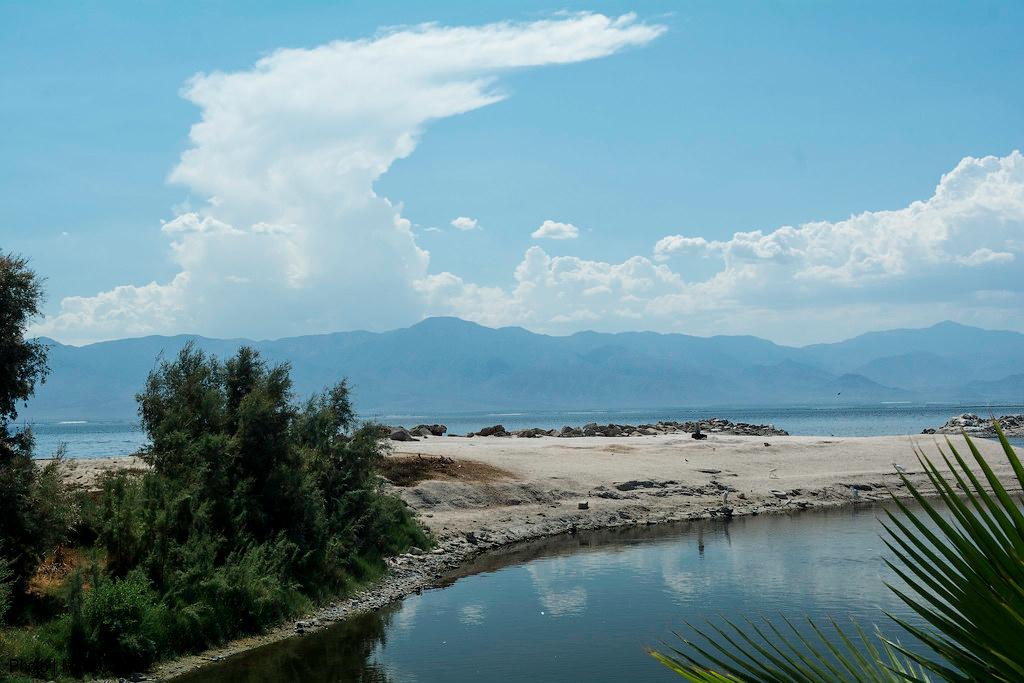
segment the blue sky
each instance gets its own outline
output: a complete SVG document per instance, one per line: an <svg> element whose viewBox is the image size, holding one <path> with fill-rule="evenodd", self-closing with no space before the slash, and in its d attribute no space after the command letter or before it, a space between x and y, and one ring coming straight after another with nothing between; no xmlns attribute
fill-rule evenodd
<svg viewBox="0 0 1024 683"><path fill-rule="evenodd" d="M149 333L193 332L256 337L409 324L428 314L447 314L560 334L586 328L757 334L792 344L833 339L879 327L924 325L947 318L993 327L1024 329L1020 262L1024 233L1018 205L1024 165L1011 154L1024 146L1024 5L1014 2L942 3L887 2L403 3L84 3L72 4L0 3L1 244L29 256L48 280L47 317L39 331L73 342ZM414 148L391 155L370 185L408 225L382 237L381 206L350 211L352 202L323 199L331 185L257 208L210 205L211 188L226 189L211 174L239 171L205 154L203 167L168 180L194 142L188 135L205 108L182 93L195 73L244 73L279 48L310 50L335 41L369 41L392 28L435 22L435 29L406 29L426 41L436 31L501 23L517 37L550 38L534 22L578 22L581 11L617 17L634 12L628 28L580 26L578 55L522 64L518 55L480 76L499 101L401 121L415 136ZM904 210L935 195L937 183L965 158L999 160L963 169L962 177L989 174L973 197L1002 192L997 203L936 209L924 228L882 215L859 233L871 257L857 261L864 245L833 244L851 214ZM322 148L376 126L383 110L371 107L338 129L304 125L325 112L290 110L272 135L278 147L245 162L270 166L291 143ZM253 274L214 258L210 225L229 225L233 235L298 214L275 247L221 247L261 267ZM315 76L340 99L326 115L372 99L391 86L409 89L399 66L374 78ZM774 230L824 221L833 226L796 246ZM578 238L557 240L530 237L545 220L577 226ZM251 112L273 98L288 98L290 83L273 83L253 102L233 103ZM416 84L461 78L465 67L446 62ZM219 280L249 286L259 306L217 289ZM214 146L262 144L222 128ZM599 34L608 38L596 57L582 44ZM475 219L477 228L458 231L449 222L460 216ZM772 239L753 249L744 235L756 230ZM483 33L461 49L488 49ZM936 224L947 232L918 243ZM387 242L397 250L361 256ZM279 266L282 277L253 282ZM294 249L288 264L270 257ZM704 242L660 242L672 235ZM238 305L211 308L211 297ZM350 279L325 273L352 270Z"/></svg>

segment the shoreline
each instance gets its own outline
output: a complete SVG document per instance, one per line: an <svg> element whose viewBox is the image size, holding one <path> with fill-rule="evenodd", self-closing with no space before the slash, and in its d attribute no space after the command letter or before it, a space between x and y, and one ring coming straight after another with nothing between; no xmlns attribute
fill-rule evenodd
<svg viewBox="0 0 1024 683"><path fill-rule="evenodd" d="M387 559L388 573L381 579L345 599L336 600L295 621L288 622L261 635L242 638L198 654L181 657L156 666L147 676L156 680L173 680L216 662L310 632L323 630L348 617L380 608L425 589L448 585L459 570L484 555L524 542L580 531L657 525L668 523L876 504L890 499L889 492L908 497L894 466L905 468L912 482L924 491L931 490L911 448L917 442L929 456L938 455L928 436L823 438L819 437L754 437L717 435L704 442L664 436L580 439L475 437L442 437L395 445L391 459L442 460L454 474L392 488L410 507L434 536L436 547L423 553L410 553ZM1012 473L997 443L978 441L979 449L988 456L1001 480ZM118 468L119 458L104 460L103 469ZM963 438L954 437L959 450Z"/></svg>

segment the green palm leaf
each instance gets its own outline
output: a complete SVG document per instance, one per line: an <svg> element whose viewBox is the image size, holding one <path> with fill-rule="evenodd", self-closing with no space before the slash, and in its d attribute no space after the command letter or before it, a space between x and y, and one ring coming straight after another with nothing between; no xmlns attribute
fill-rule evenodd
<svg viewBox="0 0 1024 683"><path fill-rule="evenodd" d="M650 655L685 679L694 683L750 681L763 681L767 683L901 683L905 681L929 681L928 675L921 666L898 650L899 645L885 640L877 631L874 640L857 625L852 637L833 619L825 631L812 621L806 620L814 636L803 635L792 622L784 618L785 630L766 620L764 629L749 619L743 627L723 617L722 624L707 620L705 629L686 624L699 637L699 641L676 635L688 649L671 648L666 652L651 650Z"/></svg>
<svg viewBox="0 0 1024 683"><path fill-rule="evenodd" d="M709 621L701 629L688 624L696 639L678 636L686 649L670 648L668 653L652 650L649 654L687 680L702 683L716 681L794 681L812 683L831 681L928 681L928 672L948 681L1024 681L1024 519L1020 501L1013 498L968 435L963 434L971 457L962 456L949 438L939 452L949 474L943 473L922 450L915 449L919 462L942 505L937 506L903 472L898 474L916 504L915 510L893 495L895 510L884 510L883 540L896 559L885 561L906 587L887 586L926 623L922 627L890 614L886 615L929 649L928 655L913 651L877 632L879 646L858 625L853 638L831 620L831 634L808 621L814 637L805 637L786 619L784 630L767 621L764 628L748 620L744 628L723 618L724 626ZM1019 487L1024 488L1024 467L997 422L994 427Z"/></svg>

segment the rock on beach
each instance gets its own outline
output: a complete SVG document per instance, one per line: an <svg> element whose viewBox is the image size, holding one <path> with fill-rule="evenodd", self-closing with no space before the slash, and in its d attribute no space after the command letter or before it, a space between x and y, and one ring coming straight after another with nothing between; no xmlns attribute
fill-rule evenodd
<svg viewBox="0 0 1024 683"><path fill-rule="evenodd" d="M972 413L965 413L950 419L943 425L937 428L927 428L922 431L923 434L959 434L964 432L971 436L986 438L996 437L996 432L991 418L984 418ZM1007 437L1024 437L1024 414L1010 414L996 418Z"/></svg>

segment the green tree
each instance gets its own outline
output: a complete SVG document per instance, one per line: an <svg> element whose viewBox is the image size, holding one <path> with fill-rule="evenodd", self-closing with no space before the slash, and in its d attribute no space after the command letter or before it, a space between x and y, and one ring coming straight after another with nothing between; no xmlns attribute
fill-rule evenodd
<svg viewBox="0 0 1024 683"><path fill-rule="evenodd" d="M47 372L45 345L38 340L27 340L25 335L28 325L40 315L40 307L43 296L42 281L30 267L26 259L12 255L0 255L0 423L5 441L11 438L7 426L17 417L17 405L33 395L36 383L43 380Z"/></svg>
<svg viewBox="0 0 1024 683"><path fill-rule="evenodd" d="M28 325L39 316L42 297L42 283L24 258L11 255L0 255L0 521L0 562L9 576L6 581L9 598L16 604L43 554L63 538L74 518L73 509L61 480L59 456L42 469L33 462L33 438L30 430L14 431L11 426L17 415L18 406L33 395L36 384L44 379L47 372L46 347L38 340L25 339Z"/></svg>
<svg viewBox="0 0 1024 683"><path fill-rule="evenodd" d="M114 476L105 483L100 540L107 554L107 571L117 579L141 570L177 622L169 631L179 648L198 646L267 627L307 606L309 602L341 591L379 563L381 557L427 541L401 501L383 494L374 467L384 451L378 427L357 425L344 381L300 404L294 398L288 364L270 365L248 346L224 363L189 345L173 361L162 361L152 372L138 397L142 422L152 442L144 456L153 468L140 478Z"/></svg>

